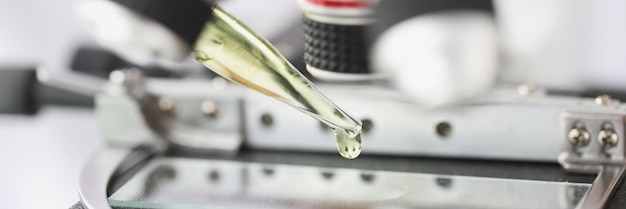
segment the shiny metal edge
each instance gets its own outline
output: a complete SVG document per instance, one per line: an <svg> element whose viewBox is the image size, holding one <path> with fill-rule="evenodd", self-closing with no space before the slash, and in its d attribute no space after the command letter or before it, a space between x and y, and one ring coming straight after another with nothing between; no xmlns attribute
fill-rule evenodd
<svg viewBox="0 0 626 209"><path fill-rule="evenodd" d="M79 73L71 73L71 70L51 70L44 66L39 66L36 71L37 80L48 85L75 93L88 96L92 96L105 90L107 84L107 80Z"/></svg>
<svg viewBox="0 0 626 209"><path fill-rule="evenodd" d="M134 166L141 162L156 152L148 151L147 153L145 149L133 149L123 148L107 147L93 155L91 159L85 164L79 178L79 194L80 200L85 209L111 209L111 206L109 205L107 191L109 184L113 177L120 169L125 170ZM142 152L138 154L135 152Z"/></svg>
<svg viewBox="0 0 626 209"><path fill-rule="evenodd" d="M612 166L603 166L595 180L593 182L591 187L585 194L579 203L576 207L576 209L601 209L605 207L609 199L622 180L622 177L626 169L626 166L622 165L616 166L614 165Z"/></svg>

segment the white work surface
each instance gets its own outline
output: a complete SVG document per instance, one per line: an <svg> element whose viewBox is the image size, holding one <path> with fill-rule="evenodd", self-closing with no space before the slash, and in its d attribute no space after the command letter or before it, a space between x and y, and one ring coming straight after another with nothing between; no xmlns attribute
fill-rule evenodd
<svg viewBox="0 0 626 209"><path fill-rule="evenodd" d="M72 108L49 107L40 110L39 114L35 116L7 115L0 114L0 208L14 209L25 208L68 208L79 200L77 189L80 170L91 154L95 152L103 143L93 110Z"/></svg>

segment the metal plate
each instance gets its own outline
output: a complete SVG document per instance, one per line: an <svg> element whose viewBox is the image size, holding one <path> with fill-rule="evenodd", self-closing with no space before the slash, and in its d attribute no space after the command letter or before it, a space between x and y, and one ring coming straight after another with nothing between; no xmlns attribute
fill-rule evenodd
<svg viewBox="0 0 626 209"><path fill-rule="evenodd" d="M427 108L392 92L376 86L326 86L320 85L331 99L358 119L372 121L371 130L363 135L363 154L377 154L407 156L423 156L556 162L559 155L570 150L571 145L563 136L564 129L562 114L572 112L583 112L589 115L596 115L597 119L613 121L626 113L624 106L617 104L605 106L595 104L592 99L553 96L540 94L523 96L514 91L499 90L493 92L483 100L470 104L449 107ZM333 132L324 128L316 121L303 114L293 110L277 101L252 93L245 96L245 118L247 144L254 148L281 150L296 150L336 152ZM449 134L440 134L436 128L440 125L449 125ZM261 117L271 115L273 123L269 125L262 123ZM623 135L623 127L618 130Z"/></svg>
<svg viewBox="0 0 626 209"><path fill-rule="evenodd" d="M277 164L246 163L231 161L201 160L197 159L159 157L153 160L110 197L109 202L112 206L142 208L531 208L562 209L573 208L591 185L576 183L522 180L397 172L285 165Z"/></svg>

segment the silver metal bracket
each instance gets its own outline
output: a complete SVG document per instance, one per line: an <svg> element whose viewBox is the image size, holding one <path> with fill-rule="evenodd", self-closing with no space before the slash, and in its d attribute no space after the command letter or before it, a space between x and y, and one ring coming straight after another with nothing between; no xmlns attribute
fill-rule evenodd
<svg viewBox="0 0 626 209"><path fill-rule="evenodd" d="M232 153L236 152L243 143L243 121L242 101L239 91L242 89L229 87L223 79L210 82L205 80L147 79L138 70L130 69L117 70L112 72L108 81L106 80L67 71L50 71L40 67L37 72L38 77L41 82L66 90L95 97L95 107L104 137L108 144L130 148L148 144L164 149L170 145L200 152L212 152L216 151Z"/></svg>
<svg viewBox="0 0 626 209"><path fill-rule="evenodd" d="M576 209L600 209L604 207L614 191L622 180L626 166L625 155L626 152L624 124L625 115L621 114L564 113L561 118L562 123L563 135L562 139L568 141L571 145L569 151L565 151L559 156L558 161L566 171L580 173L596 173L598 174L591 187L583 197L576 207Z"/></svg>
<svg viewBox="0 0 626 209"><path fill-rule="evenodd" d="M576 209L599 209L603 207L621 180L626 168L626 133L625 128L626 106L603 99L597 101L581 98L562 97L539 94L512 94L508 91L496 91L483 101L463 106L437 109L424 108L414 102L404 100L393 92L378 87L354 86L320 86L339 104L347 108L363 121L367 152L379 154L409 156L427 156L555 162L555 156L566 171L599 174L592 186L577 205ZM96 109L108 143L125 150L113 151L105 157L96 157L93 162L100 162L106 170L92 172L97 166L87 165L80 184L100 189L92 192L88 187L81 188L81 197L89 208L95 205L104 205L104 202L94 203L85 202L92 194L105 200L106 184L117 163L124 161L128 151L137 146L147 144L158 147L158 142L164 142L203 152L218 150L237 151L245 138L248 146L252 148L335 152L337 148L327 139L333 139L332 132L297 111L284 111L284 104L256 94L244 93L241 88L218 85L214 82L149 79L143 81L132 74L112 74L110 81L99 81L92 87L81 77L74 76L74 80L61 79L41 69L38 76L43 82L72 91L96 96Z"/></svg>
<svg viewBox="0 0 626 209"><path fill-rule="evenodd" d="M96 152L94 155L82 169L79 179L79 192L80 200L84 207L88 209L111 209L108 200L108 191L109 185L115 174L124 173L138 164L158 153L158 151L149 147L137 147L133 149L114 147L109 146L100 151Z"/></svg>
<svg viewBox="0 0 626 209"><path fill-rule="evenodd" d="M571 153L564 153L559 157L559 161L566 170L572 172L599 173L593 182L591 187L582 198L576 207L576 209L601 209L605 206L612 194L623 179L624 172L626 169L625 163L616 163L608 161L601 161L583 160L576 156L572 156Z"/></svg>

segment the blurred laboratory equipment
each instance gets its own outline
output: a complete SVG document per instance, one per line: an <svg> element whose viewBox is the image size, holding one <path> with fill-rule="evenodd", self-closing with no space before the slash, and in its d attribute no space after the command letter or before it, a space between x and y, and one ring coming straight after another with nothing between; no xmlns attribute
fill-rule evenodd
<svg viewBox="0 0 626 209"><path fill-rule="evenodd" d="M47 40L56 40L56 53L0 51L0 60L21 61L1 72L0 83L18 91L0 91L2 112L28 114L36 118L49 114L49 107L80 106L90 117L66 115L91 121L92 146L85 164L76 162L73 192L78 192L76 208L177 208L181 207L294 208L406 208L424 207L523 208L623 208L625 189L621 180L625 169L624 91L622 71L625 28L619 21L626 15L624 3L616 0L589 1L453 0L362 0L208 1L86 0L56 5L64 10L75 4L77 16L62 21L85 24L84 34L74 25L68 26L73 32L54 31ZM333 140L342 119L358 125L363 145L336 146ZM5 17L0 23L16 29L0 40L18 46L19 35L46 28L8 23ZM360 157L350 161L338 158L337 150L349 158ZM301 83L312 91L305 93L300 88ZM226 79L261 92L251 91ZM54 127L68 130L71 124ZM285 103L305 112L293 111ZM281 85L267 84L266 79ZM13 6L22 4L1 2Z"/></svg>

